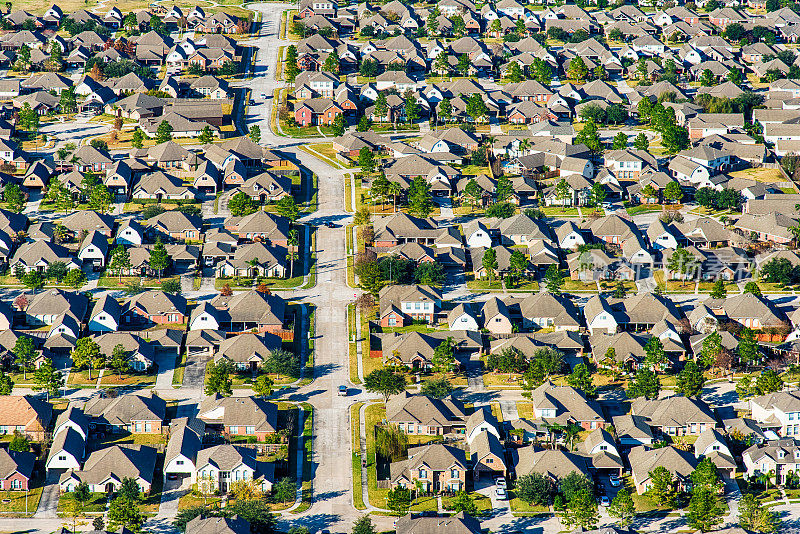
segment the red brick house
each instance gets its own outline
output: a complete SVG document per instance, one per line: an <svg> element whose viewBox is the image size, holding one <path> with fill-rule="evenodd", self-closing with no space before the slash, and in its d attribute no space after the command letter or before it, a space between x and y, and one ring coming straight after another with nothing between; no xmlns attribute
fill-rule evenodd
<svg viewBox="0 0 800 534"><path fill-rule="evenodd" d="M29 483L33 471L35 456L32 452L22 452L0 449L0 482L0 490L30 490Z"/></svg>
<svg viewBox="0 0 800 534"><path fill-rule="evenodd" d="M343 114L343 109L335 102L329 98L315 98L306 100L295 109L295 120L299 126L326 125L332 125L335 120L338 116Z"/></svg>
<svg viewBox="0 0 800 534"><path fill-rule="evenodd" d="M122 319L123 324L140 323L171 324L184 324L187 319L187 303L184 297L159 291L148 291L131 297L123 306Z"/></svg>

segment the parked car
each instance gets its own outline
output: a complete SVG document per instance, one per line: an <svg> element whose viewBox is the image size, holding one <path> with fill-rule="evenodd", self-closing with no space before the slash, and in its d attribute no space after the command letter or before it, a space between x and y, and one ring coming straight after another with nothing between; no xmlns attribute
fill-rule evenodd
<svg viewBox="0 0 800 534"><path fill-rule="evenodd" d="M341 396L347 396L347 392L348 390L346 385L340 385L338 388L338 395Z"/></svg>
<svg viewBox="0 0 800 534"><path fill-rule="evenodd" d="M504 477L497 477L495 480L495 484L498 488L507 489L507 483Z"/></svg>
<svg viewBox="0 0 800 534"><path fill-rule="evenodd" d="M507 493L505 489L498 487L495 490L495 495L498 500L506 500L507 498Z"/></svg>
<svg viewBox="0 0 800 534"><path fill-rule="evenodd" d="M609 478L610 482L613 487L619 487L621 484L621 480L619 476L615 474L611 474Z"/></svg>
<svg viewBox="0 0 800 534"><path fill-rule="evenodd" d="M605 506L606 507L610 505L610 501L608 497L609 496L604 495L600 498L600 502L601 506Z"/></svg>

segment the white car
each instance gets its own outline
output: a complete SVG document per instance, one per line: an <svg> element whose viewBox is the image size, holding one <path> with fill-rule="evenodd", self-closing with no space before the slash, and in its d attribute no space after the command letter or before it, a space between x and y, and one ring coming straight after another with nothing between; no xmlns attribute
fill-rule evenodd
<svg viewBox="0 0 800 534"><path fill-rule="evenodd" d="M605 506L606 507L610 505L610 501L608 497L609 496L604 495L602 497L601 495L600 502L601 506Z"/></svg>
<svg viewBox="0 0 800 534"><path fill-rule="evenodd" d="M495 479L495 484L498 488L507 489L507 485L506 481L504 477L499 477Z"/></svg>
<svg viewBox="0 0 800 534"><path fill-rule="evenodd" d="M495 495L498 500L506 500L507 498L507 493L505 489L503 488L497 487L495 490Z"/></svg>
<svg viewBox="0 0 800 534"><path fill-rule="evenodd" d="M619 487L621 484L621 480L619 476L611 474L609 478L610 484L614 487Z"/></svg>

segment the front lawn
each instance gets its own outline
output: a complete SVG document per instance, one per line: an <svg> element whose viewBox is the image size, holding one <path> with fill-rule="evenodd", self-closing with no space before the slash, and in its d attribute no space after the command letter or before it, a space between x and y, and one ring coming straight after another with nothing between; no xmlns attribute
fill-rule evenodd
<svg viewBox="0 0 800 534"><path fill-rule="evenodd" d="M574 207L547 206L540 208L547 217L555 218L572 217L580 217L579 208Z"/></svg>
<svg viewBox="0 0 800 534"><path fill-rule="evenodd" d="M492 510L491 498L476 492L469 493L469 494L477 508L480 515L483 515ZM449 496L442 496L442 508L445 510L453 510L453 498Z"/></svg>
<svg viewBox="0 0 800 534"><path fill-rule="evenodd" d="M548 506L544 506L532 504L526 502L517 497L514 490L509 490L510 505L512 512L529 513L548 513L550 510Z"/></svg>
<svg viewBox="0 0 800 534"><path fill-rule="evenodd" d="M117 289L121 289L129 284L136 283L140 283L147 288L160 288L163 282L173 280L180 281L180 276L165 276L160 279L156 278L147 278L124 276L120 278L112 274L107 275L105 274L98 279L98 288Z"/></svg>
<svg viewBox="0 0 800 534"><path fill-rule="evenodd" d="M641 214L659 212L663 210L662 206L658 204L641 204L636 206L626 207L627 213L632 216Z"/></svg>
<svg viewBox="0 0 800 534"><path fill-rule="evenodd" d="M84 513L102 513L105 511L108 495L103 492L98 492L96 493L91 493L89 501L83 506ZM58 504L58 513L69 516L72 514L73 507L75 500L74 492L61 493Z"/></svg>
<svg viewBox="0 0 800 534"><path fill-rule="evenodd" d="M111 370L105 370L104 375L99 383L103 386L127 386L148 387L154 385L156 381L156 375L152 374L139 374L123 373L120 378L118 374ZM97 384L99 374L99 370L92 370L92 377L90 381L89 376L89 369L77 370L73 369L69 375L68 384L76 386L93 386Z"/></svg>
<svg viewBox="0 0 800 534"><path fill-rule="evenodd" d="M369 504L383 509L387 508L387 499L388 489L377 489L377 471L374 430L386 416L386 412L383 404L370 404L365 411L367 460L367 474L368 484Z"/></svg>

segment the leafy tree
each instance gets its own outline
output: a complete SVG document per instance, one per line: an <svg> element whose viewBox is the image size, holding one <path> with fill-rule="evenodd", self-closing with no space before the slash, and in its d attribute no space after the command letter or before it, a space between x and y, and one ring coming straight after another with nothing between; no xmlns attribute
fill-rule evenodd
<svg viewBox="0 0 800 534"><path fill-rule="evenodd" d="M0 395L9 395L13 392L14 383L9 375L4 371L0 368Z"/></svg>
<svg viewBox="0 0 800 534"><path fill-rule="evenodd" d="M260 142L261 138L261 130L259 125L255 124L250 127L248 134L248 137L256 144Z"/></svg>
<svg viewBox="0 0 800 534"><path fill-rule="evenodd" d="M21 281L24 285L30 289L35 290L40 288L44 286L44 281L40 272L35 270L28 272L24 274Z"/></svg>
<svg viewBox="0 0 800 534"><path fill-rule="evenodd" d="M258 211L258 208L255 203L249 195L242 191L237 191L230 199L228 202L228 207L233 217L242 217Z"/></svg>
<svg viewBox="0 0 800 534"><path fill-rule="evenodd" d="M408 511L411 501L409 489L398 487L397 488L389 490L387 497L387 507L399 516L405 515Z"/></svg>
<svg viewBox="0 0 800 534"><path fill-rule="evenodd" d="M743 328L740 333L737 348L737 352L740 359L748 365L753 365L761 358L756 337L754 331L748 328Z"/></svg>
<svg viewBox="0 0 800 534"><path fill-rule="evenodd" d="M295 481L288 477L281 477L272 488L272 493L276 500L285 503L295 499L297 491Z"/></svg>
<svg viewBox="0 0 800 534"><path fill-rule="evenodd" d="M710 69L706 69L702 71L700 78L700 82L701 86L706 87L710 87L716 85L716 81L714 75Z"/></svg>
<svg viewBox="0 0 800 534"><path fill-rule="evenodd" d="M483 97L480 93L476 93L469 96L466 100L466 112L476 123L481 119L485 118L489 111L483 99Z"/></svg>
<svg viewBox="0 0 800 534"><path fill-rule="evenodd" d="M591 397L596 394L596 386L594 386L592 378L588 368L585 363L578 363L575 367L567 380L571 386L582 391L587 395Z"/></svg>
<svg viewBox="0 0 800 534"><path fill-rule="evenodd" d="M454 362L455 343L452 337L448 336L447 338L439 343L435 349L432 358L432 364L435 370L442 372L451 369Z"/></svg>
<svg viewBox="0 0 800 534"><path fill-rule="evenodd" d="M498 268L498 264L496 252L493 248L489 248L485 250L482 259L482 265L485 270L491 282L495 280L496 274L496 269Z"/></svg>
<svg viewBox="0 0 800 534"><path fill-rule="evenodd" d="M173 128L171 124L163 119L157 128L156 135L156 143L160 144L164 142L171 141L173 137Z"/></svg>
<svg viewBox="0 0 800 534"><path fill-rule="evenodd" d="M648 339L644 349L646 355L645 360L645 365L649 366L652 369L662 368L666 361L666 356L663 344L657 336L653 336Z"/></svg>
<svg viewBox="0 0 800 534"><path fill-rule="evenodd" d="M21 432L17 430L14 430L13 436L12 440L9 445L9 449L13 451L20 452L30 452L30 442L26 435Z"/></svg>
<svg viewBox="0 0 800 534"><path fill-rule="evenodd" d="M273 380L266 375L260 375L256 380L253 385L253 390L256 395L262 397L269 397L272 393L272 389L274 384Z"/></svg>
<svg viewBox="0 0 800 534"><path fill-rule="evenodd" d="M74 366L79 369L88 368L89 372L89 380L93 380L91 374L92 369L101 369L105 363L104 356L100 351L99 345L92 338L80 338L76 341L76 345L71 352L71 356Z"/></svg>
<svg viewBox="0 0 800 534"><path fill-rule="evenodd" d="M626 148L628 143L628 136L623 132L619 132L613 139L612 146L613 150L621 150Z"/></svg>
<svg viewBox="0 0 800 534"><path fill-rule="evenodd" d="M616 518L616 522L623 527L628 527L632 523L636 513L635 504L629 491L622 487L611 502L608 508L608 512L610 516Z"/></svg>
<svg viewBox="0 0 800 534"><path fill-rule="evenodd" d="M772 533L780 531L782 524L778 515L771 511L771 509L763 506L761 504L752 493L745 493L739 501L738 511L739 511L738 519L740 527L748 531L752 531L762 533Z"/></svg>
<svg viewBox="0 0 800 534"><path fill-rule="evenodd" d="M394 373L391 369L385 368L381 368L373 371L364 377L364 386L367 391L373 393L380 393L386 402L391 395L402 393L405 389L405 378L401 375Z"/></svg>
<svg viewBox="0 0 800 534"><path fill-rule="evenodd" d="M171 258L167 252L165 247L159 236L152 250L151 249L148 263L150 267L158 273L159 281L161 278L162 274L171 264Z"/></svg>
<svg viewBox="0 0 800 534"><path fill-rule="evenodd" d="M293 196L283 196L275 205L278 214L289 219L292 222L296 221L299 216L300 209Z"/></svg>
<svg viewBox="0 0 800 534"><path fill-rule="evenodd" d="M139 148L139 149L143 148L143 142L145 138L145 133L141 129L137 127L133 132L132 137L131 144L133 148Z"/></svg>
<svg viewBox="0 0 800 534"><path fill-rule="evenodd" d="M537 472L521 476L516 480L515 487L516 495L523 501L529 504L544 506L549 504L555 491L554 485L551 479Z"/></svg>
<svg viewBox="0 0 800 534"><path fill-rule="evenodd" d="M423 176L417 176L410 185L407 196L408 200L408 209L411 214L421 217L428 217L434 208L430 192L430 185Z"/></svg>
<svg viewBox="0 0 800 534"><path fill-rule="evenodd" d="M224 396L228 396L232 395L232 381L229 376L232 371L230 363L225 360L221 360L217 363L209 362L207 365L208 369L205 390L206 395L211 395L218 393Z"/></svg>
<svg viewBox="0 0 800 534"><path fill-rule="evenodd" d="M605 200L607 196L607 193L603 184L599 182L595 182L592 186L591 191L591 200L593 205L597 206L601 205Z"/></svg>
<svg viewBox="0 0 800 534"><path fill-rule="evenodd" d="M533 67L533 77L542 84L547 86L551 84L552 78L552 73L550 65L545 61L539 58L534 58Z"/></svg>
<svg viewBox="0 0 800 534"><path fill-rule="evenodd" d="M438 104L438 117L441 117L444 122L448 122L452 117L452 106L450 98L445 98Z"/></svg>
<svg viewBox="0 0 800 534"><path fill-rule="evenodd" d="M411 89L408 89L404 95L405 102L404 107L406 118L409 124L413 124L419 119L421 108L416 97Z"/></svg>
<svg viewBox="0 0 800 534"><path fill-rule="evenodd" d="M724 285L724 281L720 278L715 282L709 297L716 299L724 299L727 295L727 291Z"/></svg>
<svg viewBox="0 0 800 534"><path fill-rule="evenodd" d="M452 501L453 510L457 513L462 512L473 517L477 515L478 511L477 506L470 495L465 491L462 490L457 492Z"/></svg>
<svg viewBox="0 0 800 534"><path fill-rule="evenodd" d="M683 197L683 192L681 187L678 182L671 181L666 185L663 196L667 200L671 202L679 202Z"/></svg>
<svg viewBox="0 0 800 534"><path fill-rule="evenodd" d="M594 154L598 154L602 152L602 144L600 140L599 132L596 123L590 120L586 123L581 131L576 135L575 142L577 144L583 144Z"/></svg>
<svg viewBox="0 0 800 534"><path fill-rule="evenodd" d="M660 381L654 371L644 368L639 368L632 381L629 382L629 386L626 392L627 397L632 399L639 397L644 397L647 399L657 399L661 388Z"/></svg>
<svg viewBox="0 0 800 534"><path fill-rule="evenodd" d="M6 203L8 210L17 213L21 213L24 209L26 203L26 199L25 195L17 184L9 183L4 188L3 193L3 197Z"/></svg>
<svg viewBox="0 0 800 534"><path fill-rule="evenodd" d="M728 81L738 85L742 84L743 78L741 71L735 68L729 70L727 77Z"/></svg>
<svg viewBox="0 0 800 534"><path fill-rule="evenodd" d="M679 127L673 123L669 123L666 128L662 132L662 145L668 153L673 154L685 149L689 147L688 131L684 127Z"/></svg>
<svg viewBox="0 0 800 534"><path fill-rule="evenodd" d="M703 487L693 489L692 495L689 505L689 512L687 516L687 523L695 530L699 530L702 532L708 532L715 529L716 525L722 523L723 519L723 511L719 504L718 497L716 491Z"/></svg>
<svg viewBox="0 0 800 534"><path fill-rule="evenodd" d="M589 73L587 66L580 56L575 56L570 62L567 71L567 76L572 80L579 82L585 81L588 77Z"/></svg>
<svg viewBox="0 0 800 534"><path fill-rule="evenodd" d="M298 356L293 352L282 349L277 349L272 352L263 365L263 370L268 373L294 378L300 377L300 362Z"/></svg>
<svg viewBox="0 0 800 534"><path fill-rule="evenodd" d="M663 506L674 507L677 493L673 476L664 466L657 466L654 470L649 472L649 475L652 483L647 493L651 495L659 506Z"/></svg>
<svg viewBox="0 0 800 534"><path fill-rule="evenodd" d="M72 269L64 276L64 283L73 289L77 290L84 286L87 282L87 278L84 272L80 269Z"/></svg>
<svg viewBox="0 0 800 534"><path fill-rule="evenodd" d="M567 501L573 500L578 494L584 491L591 493L594 491L594 486L591 479L584 475L575 471L573 471L561 479L559 483L560 491Z"/></svg>
<svg viewBox="0 0 800 534"><path fill-rule="evenodd" d="M674 252L669 258L666 263L667 268L670 272L679 274L678 275L682 278L693 271L697 264L697 260L689 251L679 245Z"/></svg>
<svg viewBox="0 0 800 534"><path fill-rule="evenodd" d="M340 137L345 133L347 125L343 114L338 114L334 119L332 126L332 132L335 137Z"/></svg>
<svg viewBox="0 0 800 534"><path fill-rule="evenodd" d="M57 261L50 263L45 271L45 277L52 280L56 280L57 282L61 282L67 274L67 268L65 263L60 261Z"/></svg>
<svg viewBox="0 0 800 534"><path fill-rule="evenodd" d="M758 284L751 280L745 284L743 292L752 294L756 296L761 297L762 293Z"/></svg>
<svg viewBox="0 0 800 534"><path fill-rule="evenodd" d="M775 392L781 391L784 387L784 383L781 377L773 370L767 369L757 377L755 387L760 395L764 395Z"/></svg>
<svg viewBox="0 0 800 534"><path fill-rule="evenodd" d="M702 371L695 362L690 360L685 365L683 370L678 374L677 381L677 389L679 393L687 397L699 397L705 382L705 378Z"/></svg>
<svg viewBox="0 0 800 534"><path fill-rule="evenodd" d="M63 378L60 372L54 369L51 360L46 359L34 373L34 384L33 389L36 391L45 390L49 397L58 395L59 390L63 385Z"/></svg>
<svg viewBox="0 0 800 534"><path fill-rule="evenodd" d="M108 513L109 526L115 530L120 527L127 527L138 532L144 521L144 516L140 513L138 502L124 495L121 495L114 498L111 502Z"/></svg>
<svg viewBox="0 0 800 534"><path fill-rule="evenodd" d="M557 266L551 265L547 270L545 274L545 282L547 291L555 295L561 295L561 289L564 284L564 280Z"/></svg>
<svg viewBox="0 0 800 534"><path fill-rule="evenodd" d="M715 465L709 457L704 457L699 463L691 475L692 484L694 488L701 488L710 489L716 491L720 489L721 483L720 478Z"/></svg>
<svg viewBox="0 0 800 534"><path fill-rule="evenodd" d="M634 148L641 150L649 150L649 142L645 133L642 132L638 134L634 141ZM642 100L647 100L646 98Z"/></svg>
<svg viewBox="0 0 800 534"><path fill-rule="evenodd" d="M508 65L505 75L506 79L513 83L518 83L524 79L524 74L518 62L512 60ZM499 19L494 20L499 23Z"/></svg>
<svg viewBox="0 0 800 534"><path fill-rule="evenodd" d="M108 362L108 367L117 372L119 378L121 379L122 373L127 372L130 367L128 353L122 344L118 344L113 347L112 353Z"/></svg>
<svg viewBox="0 0 800 534"><path fill-rule="evenodd" d="M213 142L214 135L209 125L206 125L203 129L198 137L198 141L202 144L208 144ZM252 132L252 127L251 130Z"/></svg>
<svg viewBox="0 0 800 534"><path fill-rule="evenodd" d="M360 517L355 522L353 526L352 534L376 534L376 530L369 515L365 515Z"/></svg>
<svg viewBox="0 0 800 534"><path fill-rule="evenodd" d="M421 393L424 395L435 398L443 398L449 396L454 389L451 383L444 376L439 378L434 378L423 381L421 388Z"/></svg>
<svg viewBox="0 0 800 534"><path fill-rule="evenodd" d="M597 504L591 492L585 490L580 492L567 501L566 509L560 519L563 525L569 529L578 528L584 530L590 530L595 528L600 519L600 515L598 513Z"/></svg>
<svg viewBox="0 0 800 534"><path fill-rule="evenodd" d="M23 370L23 378L27 380L26 371L31 368L36 355L36 350L32 338L24 335L19 337L16 341L12 351L15 357L15 363L19 368Z"/></svg>

